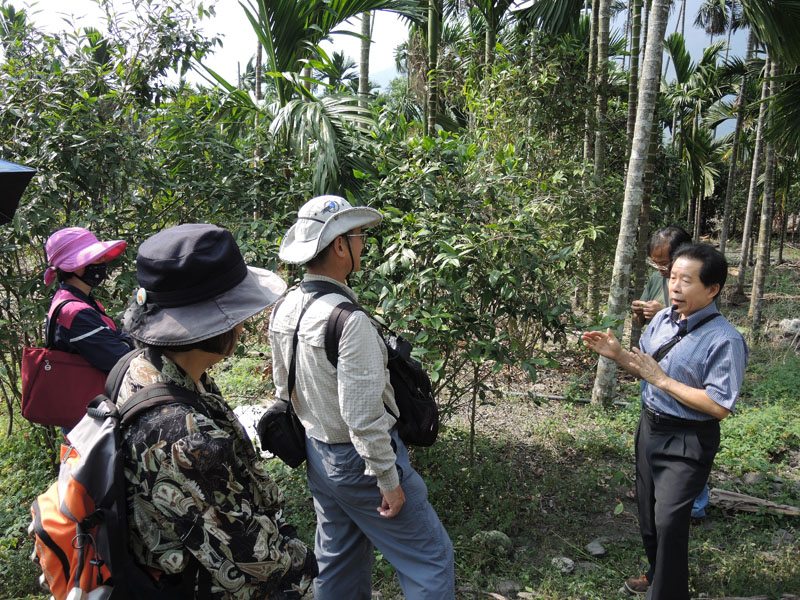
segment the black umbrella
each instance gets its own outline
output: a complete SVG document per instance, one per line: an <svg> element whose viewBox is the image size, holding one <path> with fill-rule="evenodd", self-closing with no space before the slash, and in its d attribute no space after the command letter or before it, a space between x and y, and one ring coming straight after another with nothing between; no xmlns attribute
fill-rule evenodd
<svg viewBox="0 0 800 600"><path fill-rule="evenodd" d="M35 169L27 167L6 161L0 159L0 225L10 222L18 206L21 197L25 189L35 173Z"/></svg>

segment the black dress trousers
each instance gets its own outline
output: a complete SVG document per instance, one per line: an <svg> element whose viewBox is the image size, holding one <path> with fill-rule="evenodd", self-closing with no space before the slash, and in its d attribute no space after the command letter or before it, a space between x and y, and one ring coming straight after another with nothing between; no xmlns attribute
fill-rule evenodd
<svg viewBox="0 0 800 600"><path fill-rule="evenodd" d="M640 531L650 567L646 578L652 583L647 596L647 600L688 600L688 544L691 508L694 500L702 490L708 478L720 441L719 420L699 422L653 416L643 409L636 434L636 478Z"/></svg>

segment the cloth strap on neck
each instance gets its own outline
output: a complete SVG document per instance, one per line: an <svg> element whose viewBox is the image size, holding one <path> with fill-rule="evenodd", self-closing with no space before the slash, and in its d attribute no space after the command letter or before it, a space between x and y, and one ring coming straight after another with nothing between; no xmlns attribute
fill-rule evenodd
<svg viewBox="0 0 800 600"><path fill-rule="evenodd" d="M658 362L666 356L671 349L689 333L688 326L685 330L681 330L673 337L657 349L652 355L653 359ZM691 330L694 331L715 318L722 315L719 313L715 313L705 317L696 324Z"/></svg>

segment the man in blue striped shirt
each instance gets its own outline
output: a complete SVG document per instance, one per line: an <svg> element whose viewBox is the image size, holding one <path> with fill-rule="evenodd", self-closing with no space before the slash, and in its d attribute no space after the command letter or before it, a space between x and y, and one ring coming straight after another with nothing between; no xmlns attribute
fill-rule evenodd
<svg viewBox="0 0 800 600"><path fill-rule="evenodd" d="M721 253L705 244L687 244L675 251L669 284L671 306L657 313L640 341L641 350L625 351L611 330L583 333L585 346L618 363L623 369L642 379L642 411L636 435L636 476L640 529L650 568L644 576L629 579L625 586L632 592L647 592L648 600L688 600L688 543L690 514L693 501L706 482L720 442L719 421L731 414L740 390L748 357L748 349L742 336L717 310L714 301L727 279L727 262Z"/></svg>

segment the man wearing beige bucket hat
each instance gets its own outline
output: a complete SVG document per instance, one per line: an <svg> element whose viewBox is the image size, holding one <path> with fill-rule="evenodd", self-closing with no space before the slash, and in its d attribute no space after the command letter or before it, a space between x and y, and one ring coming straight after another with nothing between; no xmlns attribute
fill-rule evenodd
<svg viewBox="0 0 800 600"><path fill-rule="evenodd" d="M289 400L289 369L294 354L295 380L293 406L306 431L307 475L317 515L315 551L320 572L314 583L314 600L370 600L374 547L396 568L404 597L416 600L450 600L454 598L453 550L448 535L427 498L426 485L410 464L407 449L397 433L394 415L398 414L387 366L387 350L374 324L365 312L355 312L346 320L339 343L337 368L327 360L324 342L327 321L333 309L342 302L358 302L355 294L346 283L348 276L361 268L361 256L366 240L365 229L379 224L383 218L375 208L355 207L339 196L323 196L311 199L299 209L297 220L282 240L279 257L288 263L308 266L303 282L288 293L274 312L270 324L270 338L273 354L273 374L278 398ZM309 292L322 282L333 286L333 292ZM295 332L298 344L293 352Z"/></svg>

